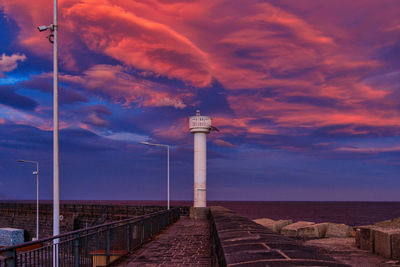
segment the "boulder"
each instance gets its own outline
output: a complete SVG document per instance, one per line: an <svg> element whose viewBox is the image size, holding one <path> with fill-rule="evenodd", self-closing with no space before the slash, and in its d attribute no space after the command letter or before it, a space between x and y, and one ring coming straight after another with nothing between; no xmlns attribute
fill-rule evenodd
<svg viewBox="0 0 400 267"><path fill-rule="evenodd" d="M298 230L305 227L316 224L314 222L300 221L295 223L294 223L286 226L281 229L281 234L291 237L297 237L298 235Z"/></svg>
<svg viewBox="0 0 400 267"><path fill-rule="evenodd" d="M297 231L297 235L298 237L309 238L321 238L325 237L326 231L327 231L328 223L321 223L317 224L314 224L300 228Z"/></svg>
<svg viewBox="0 0 400 267"><path fill-rule="evenodd" d="M263 218L259 219L253 220L255 222L275 232L276 232L280 233L282 228L288 225L293 223L293 221L291 220L277 220L277 221L267 218Z"/></svg>
<svg viewBox="0 0 400 267"><path fill-rule="evenodd" d="M352 235L353 230L352 227L349 226L344 224L328 223L326 234L326 237L351 237Z"/></svg>

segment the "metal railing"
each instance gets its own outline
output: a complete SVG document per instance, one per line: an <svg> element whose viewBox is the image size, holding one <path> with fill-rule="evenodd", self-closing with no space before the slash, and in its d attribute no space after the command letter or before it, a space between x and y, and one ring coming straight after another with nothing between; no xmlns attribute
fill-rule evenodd
<svg viewBox="0 0 400 267"><path fill-rule="evenodd" d="M191 116L189 120L189 129L200 127L211 127L211 118L208 116Z"/></svg>
<svg viewBox="0 0 400 267"><path fill-rule="evenodd" d="M42 239L0 249L0 267L35 266L71 266L75 267L82 266L86 267L99 266L106 266L119 258L140 247L140 246L169 225L175 222L179 219L180 215L179 209L175 208L169 210L150 214L143 216L121 220L62 234L52 237Z"/></svg>

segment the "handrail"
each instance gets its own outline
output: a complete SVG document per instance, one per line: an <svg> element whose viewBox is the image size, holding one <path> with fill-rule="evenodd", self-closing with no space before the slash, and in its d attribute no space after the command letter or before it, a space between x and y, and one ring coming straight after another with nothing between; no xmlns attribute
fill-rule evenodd
<svg viewBox="0 0 400 267"><path fill-rule="evenodd" d="M0 257L0 267L39 266L51 266L51 261L59 262L64 266L86 267L105 264L107 265L124 255L138 248L166 227L178 220L180 216L180 212L179 208L175 208L169 210L147 214L142 216L120 220L65 233L59 235L28 242L22 244L1 248L0 253L4 257Z"/></svg>
<svg viewBox="0 0 400 267"><path fill-rule="evenodd" d="M17 249L19 248L41 243L64 237L70 235L72 235L104 227L115 224L118 224L131 221L131 222L135 222L136 219L138 222L153 216L169 212L167 211L159 211L161 212L156 212L137 217L124 219L123 220L115 221L85 228L83 229L76 230L54 236L49 237L40 239L38 240L25 242L17 245L0 248L0 253L9 250Z"/></svg>

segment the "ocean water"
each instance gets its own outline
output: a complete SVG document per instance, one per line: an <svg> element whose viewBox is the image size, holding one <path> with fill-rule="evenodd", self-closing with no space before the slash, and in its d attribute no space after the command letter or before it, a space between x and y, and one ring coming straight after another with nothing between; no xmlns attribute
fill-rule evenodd
<svg viewBox="0 0 400 267"><path fill-rule="evenodd" d="M279 219L291 219L295 221L331 222L338 223L343 223L351 226L372 224L381 221L400 217L400 202L307 202L285 201L208 201L208 206L223 206L241 215L250 219L264 218ZM75 201L69 200L61 203L115 204L146 205L166 205L166 201L115 200L88 201L78 200ZM178 205L188 206L192 205L192 201L171 201L171 206L180 206ZM42 201L45 202L51 203L51 201Z"/></svg>
<svg viewBox="0 0 400 267"><path fill-rule="evenodd" d="M299 220L318 222L327 222L342 223L353 226L358 225L366 225L375 223L381 221L400 217L400 202L266 202L262 201L242 202L232 202L222 201L220 202L211 202L210 204L223 206L251 219L261 218L282 219L291 219L295 221L301 221Z"/></svg>

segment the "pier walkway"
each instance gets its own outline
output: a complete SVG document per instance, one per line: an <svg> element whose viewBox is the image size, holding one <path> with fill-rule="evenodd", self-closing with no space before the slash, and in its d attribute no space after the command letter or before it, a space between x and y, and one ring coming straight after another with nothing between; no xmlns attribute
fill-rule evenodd
<svg viewBox="0 0 400 267"><path fill-rule="evenodd" d="M208 220L194 220L187 217L182 217L177 222L165 230L148 243L144 245L138 250L130 254L117 262L114 266L132 267L141 266L210 266L211 262L210 251L211 251L210 236L210 225Z"/></svg>

